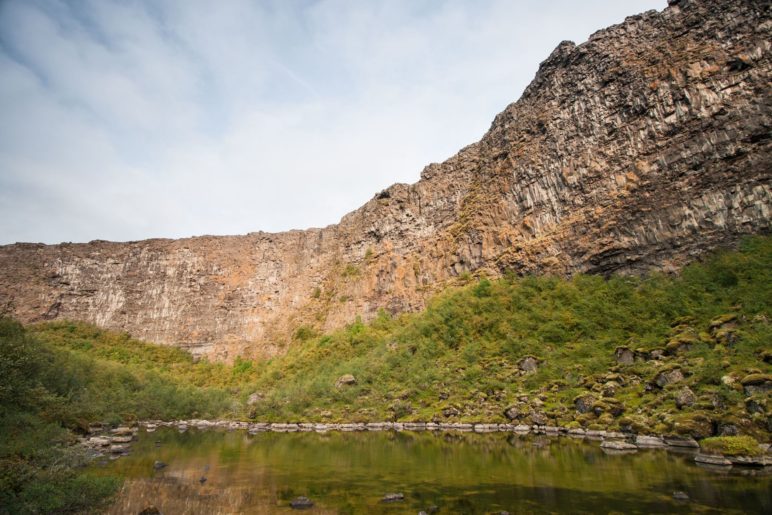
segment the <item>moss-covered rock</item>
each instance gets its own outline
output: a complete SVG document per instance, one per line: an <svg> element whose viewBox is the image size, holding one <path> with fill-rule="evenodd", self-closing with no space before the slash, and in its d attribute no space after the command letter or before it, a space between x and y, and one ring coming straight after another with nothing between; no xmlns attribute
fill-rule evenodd
<svg viewBox="0 0 772 515"><path fill-rule="evenodd" d="M763 394L772 389L772 375L760 373L751 373L741 379L740 383L746 395Z"/></svg>
<svg viewBox="0 0 772 515"><path fill-rule="evenodd" d="M681 415L677 415L672 418L672 426L675 433L682 435L689 435L697 439L703 439L714 435L714 428L711 419L703 413L698 412Z"/></svg>
<svg viewBox="0 0 772 515"><path fill-rule="evenodd" d="M614 355L617 363L625 365L633 364L635 359L635 353L629 348L624 346L620 346L615 349Z"/></svg>
<svg viewBox="0 0 772 515"><path fill-rule="evenodd" d="M593 410L593 406L597 399L593 396L588 394L584 394L574 398L573 403L577 412L584 414L589 412Z"/></svg>
<svg viewBox="0 0 772 515"><path fill-rule="evenodd" d="M660 372L654 377L654 382L658 387L663 388L668 385L683 381L685 377L681 369L677 367L673 368L667 369Z"/></svg>
<svg viewBox="0 0 772 515"><path fill-rule="evenodd" d="M728 313L730 314L725 314L718 317L714 319L710 322L709 327L712 330L719 328L733 322L737 320L737 315L733 313Z"/></svg>
<svg viewBox="0 0 772 515"><path fill-rule="evenodd" d="M723 436L719 437L712 437L704 439L700 443L700 447L703 452L707 454L721 454L727 456L756 456L761 455L763 451L756 440L749 436Z"/></svg>
<svg viewBox="0 0 772 515"><path fill-rule="evenodd" d="M666 354L673 355L690 350L695 345L699 343L699 339L692 329L677 334L669 339L665 347Z"/></svg>
<svg viewBox="0 0 772 515"><path fill-rule="evenodd" d="M684 386L675 393L674 398L677 409L682 409L686 407L692 406L697 400L696 396L692 390L688 386Z"/></svg>

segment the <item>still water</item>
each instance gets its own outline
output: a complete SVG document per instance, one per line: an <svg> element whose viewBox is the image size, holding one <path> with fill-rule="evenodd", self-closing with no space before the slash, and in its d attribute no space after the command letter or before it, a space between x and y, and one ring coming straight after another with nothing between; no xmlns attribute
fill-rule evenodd
<svg viewBox="0 0 772 515"><path fill-rule="evenodd" d="M772 477L759 471L720 473L695 466L692 454L676 454L661 450L649 450L612 456L599 448L598 442L505 433L481 434L461 433L262 433L252 436L244 432L190 431L181 434L170 428L150 433L141 432L129 456L100 466L107 473L120 473L128 479L108 514L136 514L152 504L165 514L297 513L386 514L430 512L435 506L437 514L527 513L772 513ZM310 511L298 512L289 507L290 501L301 494L316 503ZM404 493L404 501L381 503L385 493ZM673 500L674 491L687 492L690 502ZM169 464L165 469L154 471L156 459Z"/></svg>

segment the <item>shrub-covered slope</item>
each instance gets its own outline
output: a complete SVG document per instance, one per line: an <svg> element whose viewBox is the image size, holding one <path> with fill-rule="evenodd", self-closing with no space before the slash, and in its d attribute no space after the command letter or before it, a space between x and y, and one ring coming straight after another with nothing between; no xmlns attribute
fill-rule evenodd
<svg viewBox="0 0 772 515"><path fill-rule="evenodd" d="M368 325L357 323L330 335L309 338L308 330L297 334L307 340L284 356L258 365L250 416L260 419L283 420L405 420L504 421L592 427L627 427L644 432L688 432L698 437L739 432L760 436L768 434L770 373L772 280L772 239L760 237L746 241L739 251L718 253L705 262L686 267L678 276L610 277L579 275L570 280L547 277L511 277L497 281L465 279L470 283L450 290L435 299L424 313L391 319L384 314ZM354 376L346 381L337 381L346 374Z"/></svg>
<svg viewBox="0 0 772 515"><path fill-rule="evenodd" d="M772 380L772 312L772 237L758 237L745 241L738 251L718 253L706 261L685 267L678 276L610 277L578 275L569 280L552 277L459 278L459 285L436 297L424 312L392 318L383 313L370 324L356 323L329 335L317 335L309 328L300 328L295 336L298 341L286 355L258 363L237 359L234 366L198 361L179 349L146 343L81 323L55 322L25 328L12 320L0 319L0 497L0 512L26 513L76 510L94 506L118 484L109 478L95 478L77 472L84 455L69 444L93 421L116 423L138 419L235 417L267 421L428 421L507 422L593 428L616 428L645 433L682 433L700 438L742 434L769 441ZM726 440L714 439L706 443L726 446Z"/></svg>
<svg viewBox="0 0 772 515"><path fill-rule="evenodd" d="M194 364L190 356L179 350L129 340L123 335L104 332L90 326L63 323L40 326L27 330L12 320L0 318L0 513L63 513L93 509L119 486L118 478L98 477L83 473L80 466L87 461L84 449L74 446L76 434L84 432L90 422L99 421L114 423L140 418L160 417L165 418L200 416L215 417L227 412L232 403L228 393L217 387L227 382L222 365Z"/></svg>

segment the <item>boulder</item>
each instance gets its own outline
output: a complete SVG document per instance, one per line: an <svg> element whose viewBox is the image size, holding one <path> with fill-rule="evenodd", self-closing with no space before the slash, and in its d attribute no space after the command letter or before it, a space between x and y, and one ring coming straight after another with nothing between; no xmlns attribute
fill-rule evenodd
<svg viewBox="0 0 772 515"><path fill-rule="evenodd" d="M699 444L695 439L690 436L674 435L668 435L663 438L665 443L669 446L673 447L684 448L699 448Z"/></svg>
<svg viewBox="0 0 772 515"><path fill-rule="evenodd" d="M520 404L511 406L504 411L504 414L506 418L512 421L520 419L530 415L531 411L527 405Z"/></svg>
<svg viewBox="0 0 772 515"><path fill-rule="evenodd" d="M675 395L675 402L678 409L682 409L685 407L691 406L697 401L696 396L692 390L687 386L683 386Z"/></svg>
<svg viewBox="0 0 772 515"><path fill-rule="evenodd" d="M447 418L452 417L459 416L460 412L456 407L452 406L450 406L443 408L442 411L443 416Z"/></svg>
<svg viewBox="0 0 772 515"><path fill-rule="evenodd" d="M336 387L339 388L346 386L355 385L357 382L356 377L351 374L345 374L338 378L335 384Z"/></svg>
<svg viewBox="0 0 772 515"><path fill-rule="evenodd" d="M665 443L661 437L644 435L637 435L635 438L635 443L637 447L641 447L656 448L665 447Z"/></svg>
<svg viewBox="0 0 772 515"><path fill-rule="evenodd" d="M627 347L616 347L614 355L617 363L622 364L634 364L635 355L633 351Z"/></svg>
<svg viewBox="0 0 772 515"><path fill-rule="evenodd" d="M758 393L765 393L771 389L772 389L772 375L768 374L754 373L745 376L740 382L744 390L746 395L752 395Z"/></svg>
<svg viewBox="0 0 772 515"><path fill-rule="evenodd" d="M759 455L757 456L728 456L727 459L734 465L756 467L763 467L772 466L772 457L765 455Z"/></svg>
<svg viewBox="0 0 772 515"><path fill-rule="evenodd" d="M735 378L733 376L729 375L725 375L721 377L721 383L727 386L730 386L736 382Z"/></svg>
<svg viewBox="0 0 772 515"><path fill-rule="evenodd" d="M533 412L531 415L531 419L534 424L543 426L548 424L548 418L543 413L539 412Z"/></svg>
<svg viewBox="0 0 772 515"><path fill-rule="evenodd" d="M521 371L527 374L535 373L537 371L539 362L538 358L531 356L526 356L519 361L518 366Z"/></svg>
<svg viewBox="0 0 772 515"><path fill-rule="evenodd" d="M104 447L110 445L111 442L110 438L106 437L92 437L88 439L88 444L92 446L100 447Z"/></svg>
<svg viewBox="0 0 772 515"><path fill-rule="evenodd" d="M593 409L593 405L596 401L595 397L591 395L586 394L576 397L573 402L575 407L578 412L583 414L589 412Z"/></svg>
<svg viewBox="0 0 772 515"><path fill-rule="evenodd" d="M662 371L657 374L654 379L654 383L660 388L663 388L668 385L682 381L685 378L680 368L673 368L673 369Z"/></svg>
<svg viewBox="0 0 772 515"><path fill-rule="evenodd" d="M757 413L762 414L766 414L766 409L765 407L766 403L766 399L754 398L752 397L745 400L746 411L751 414Z"/></svg>
<svg viewBox="0 0 772 515"><path fill-rule="evenodd" d="M622 440L615 440L605 440L602 442L600 447L604 449L614 450L621 451L637 451L637 446L633 444L626 442Z"/></svg>
<svg viewBox="0 0 772 515"><path fill-rule="evenodd" d="M120 436L133 435L133 431L130 427L123 426L112 430L111 432L113 435Z"/></svg>
<svg viewBox="0 0 772 515"><path fill-rule="evenodd" d="M161 461L157 460L154 463L153 468L156 470L160 470L166 467L168 465L167 464Z"/></svg>
<svg viewBox="0 0 772 515"><path fill-rule="evenodd" d="M385 495L382 499L382 502L388 503L392 502L403 501L405 497L403 493L390 493Z"/></svg>
<svg viewBox="0 0 772 515"><path fill-rule="evenodd" d="M160 510L156 507L151 505L138 512L138 515L161 515L161 514Z"/></svg>
<svg viewBox="0 0 772 515"><path fill-rule="evenodd" d="M649 352L649 355L650 359L655 360L660 360L664 358L665 354L665 353L664 349L654 349Z"/></svg>
<svg viewBox="0 0 772 515"><path fill-rule="evenodd" d="M698 463L717 466L731 466L732 462L724 457L720 455L700 454L695 455L694 461Z"/></svg>

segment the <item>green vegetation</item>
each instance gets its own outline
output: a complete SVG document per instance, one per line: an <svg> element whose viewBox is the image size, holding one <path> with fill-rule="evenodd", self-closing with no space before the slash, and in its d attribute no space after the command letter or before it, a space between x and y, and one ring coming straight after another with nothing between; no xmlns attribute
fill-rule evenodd
<svg viewBox="0 0 772 515"><path fill-rule="evenodd" d="M350 264L346 264L341 273L341 276L345 278L355 278L360 276L361 272L359 268L356 265L348 263Z"/></svg>
<svg viewBox="0 0 772 515"><path fill-rule="evenodd" d="M340 331L320 336L309 327L299 327L287 354L260 363L238 358L233 365L196 361L182 350L142 342L82 323L54 322L24 328L9 319L0 320L0 504L0 513L65 512L93 507L116 487L115 479L90 477L76 471L84 457L72 445L75 433L84 431L92 421L116 423L138 419L213 418L226 417L273 421L336 421L419 420L536 423L571 427L632 429L641 432L692 434L710 445L745 453L745 440L706 438L732 432L769 440L770 365L768 344L772 339L772 237L747 239L739 251L717 253L708 260L686 267L679 276L616 277L576 276L571 279L509 276L498 280L481 279L446 291L431 301L425 312L392 317L383 312L367 324L359 319ZM335 384L345 374L354 374L356 381Z"/></svg>
<svg viewBox="0 0 772 515"><path fill-rule="evenodd" d="M713 437L704 439L700 443L701 448L705 451L711 453L718 453L729 456L755 456L763 453L758 443L754 438L747 436L727 436L725 437Z"/></svg>
<svg viewBox="0 0 772 515"><path fill-rule="evenodd" d="M114 491L121 482L116 478L91 476L78 470L86 460L84 450L74 445L77 434L84 432L92 421L115 423L150 418L214 417L233 412L233 397L240 383L255 380L251 361L238 360L232 368L222 364L194 363L190 355L178 349L137 342L124 335L100 330L86 324L60 323L42 324L26 330L13 320L0 318L0 435L0 513L41 513L78 511L93 508Z"/></svg>
<svg viewBox="0 0 772 515"><path fill-rule="evenodd" d="M772 239L756 238L747 240L738 252L720 252L706 261L686 267L678 277L655 273L644 278L617 276L608 279L580 274L569 280L552 277L508 277L498 280L484 279L443 293L432 301L425 312L392 318L384 313L366 325L359 320L340 331L310 339L289 349L287 355L256 365L257 379L250 388L263 394L250 413L259 420L292 421L441 420L506 422L505 409L524 404L517 422L606 428L628 427L642 432L681 433L704 437L724 429L768 437L768 415L746 411L743 377L765 378L772 368L763 358L772 334L769 320L772 291ZM660 372L678 368L684 377L662 387L652 384ZM586 413L577 413L573 399L586 394L595 399ZM632 363L616 363L616 347L626 347L636 356ZM535 372L520 371L520 360L529 355L540 359ZM336 378L351 373L358 379L355 385L335 387ZM694 395L678 408L675 403L685 386Z"/></svg>

